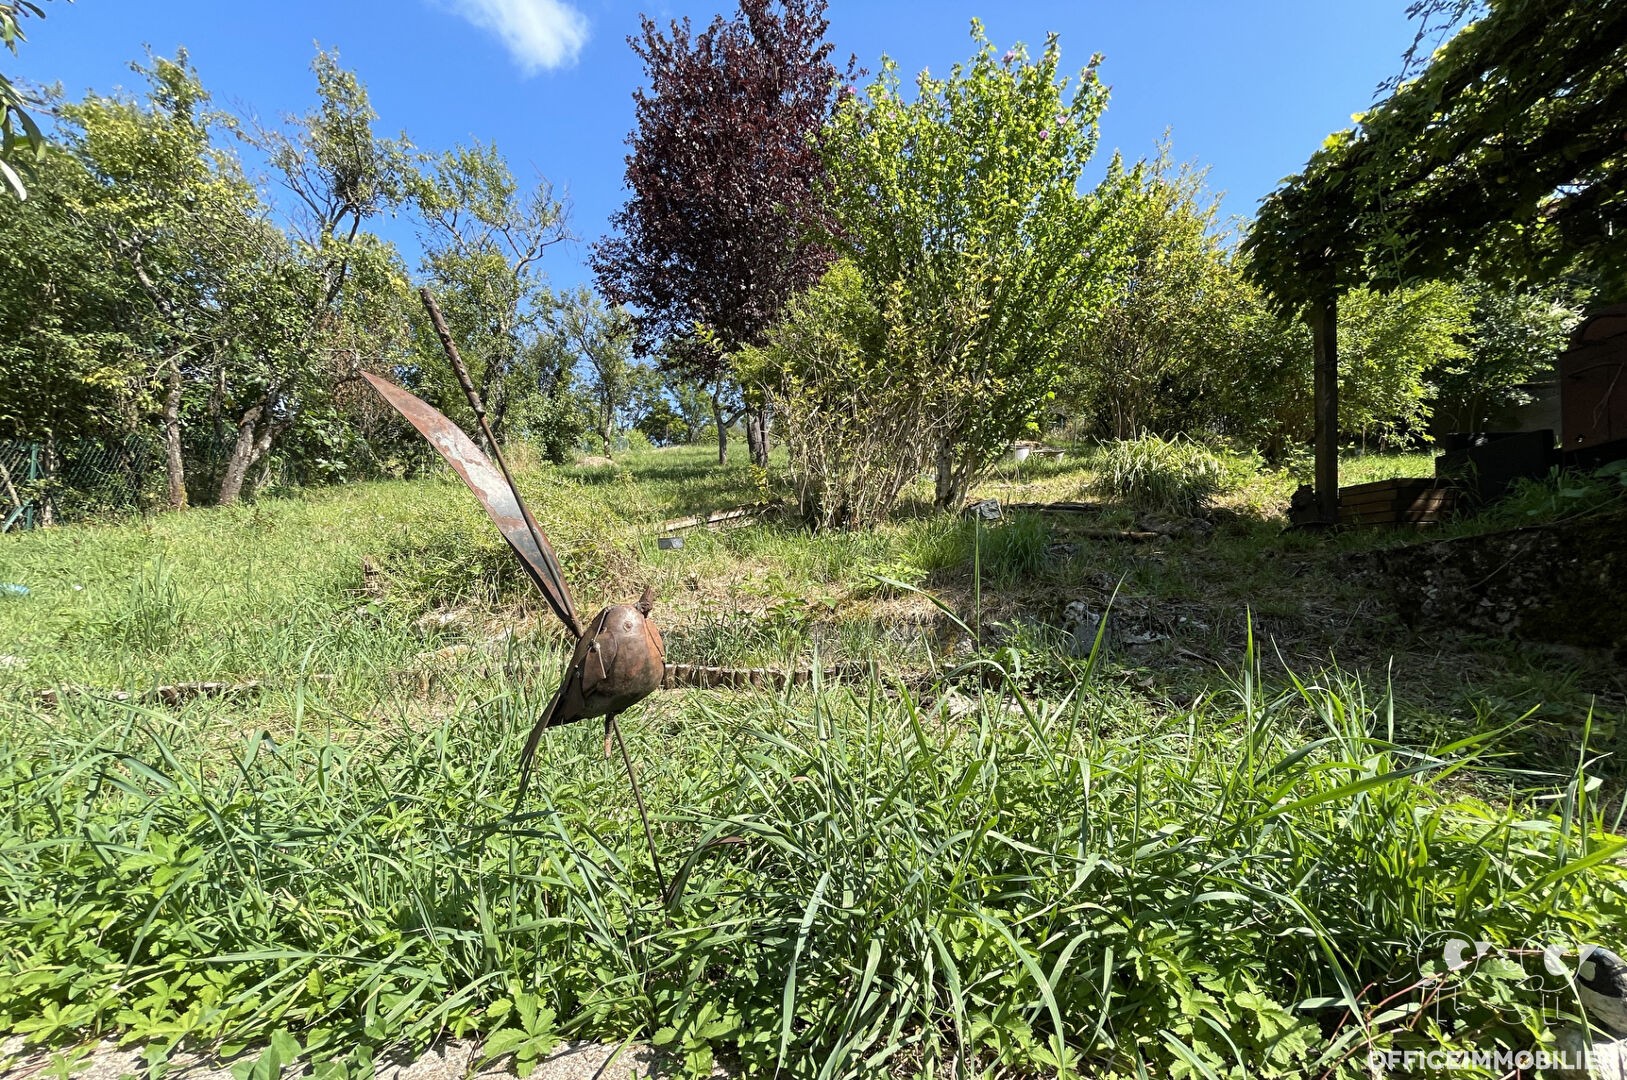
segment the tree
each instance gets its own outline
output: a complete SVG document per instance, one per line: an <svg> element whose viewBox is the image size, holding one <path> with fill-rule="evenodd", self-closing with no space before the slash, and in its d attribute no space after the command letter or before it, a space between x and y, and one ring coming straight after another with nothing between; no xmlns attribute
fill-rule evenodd
<svg viewBox="0 0 1627 1080"><path fill-rule="evenodd" d="M78 210L93 182L82 162L60 149L50 147L34 169L30 198L7 209L5 230L0 230L0 437L38 441L124 431L134 423L141 405L144 380L144 302L136 283L109 251L102 238Z"/></svg>
<svg viewBox="0 0 1627 1080"><path fill-rule="evenodd" d="M376 116L360 79L339 65L337 53L319 50L311 68L317 79L318 105L311 113L292 119L285 129L259 132L257 141L296 200L292 243L263 245L260 282L252 283L235 310L254 315L241 340L251 347L238 350L223 382L237 432L221 479L217 502L225 506L238 500L250 471L314 401L328 399L339 381L353 377L362 345L355 333L400 323L379 313L400 309L399 260L392 246L362 231L368 221L401 204L408 197L409 145L404 137L383 140L372 131Z"/></svg>
<svg viewBox="0 0 1627 1080"><path fill-rule="evenodd" d="M704 32L693 35L689 21L673 22L666 34L645 17L641 37L628 40L645 65L649 86L634 92L637 127L630 137L625 180L632 197L612 218L614 233L595 244L592 261L600 292L612 303L633 307L637 349L710 390L721 464L727 452L727 408L735 397L728 354L760 341L789 298L816 280L830 259L825 248L804 241L820 215L814 190L823 169L817 136L834 103L840 71L831 63L824 0L742 0L732 21L717 17ZM766 415L749 400L753 459L766 465Z"/></svg>
<svg viewBox="0 0 1627 1080"><path fill-rule="evenodd" d="M1430 415L1429 402L1437 391L1427 378L1428 372L1466 360L1472 303L1464 290L1447 282L1427 282L1415 287L1383 293L1370 289L1354 289L1343 298L1339 331L1341 432L1357 437L1365 447L1370 438L1384 444L1400 444L1422 433Z"/></svg>
<svg viewBox="0 0 1627 1080"><path fill-rule="evenodd" d="M264 249L276 242L255 194L231 157L214 146L213 135L218 119L208 108L208 98L183 50L175 59L157 58L133 68L148 82L145 99L93 95L59 108L66 145L88 180L74 187L72 200L59 206L64 228L79 223L97 237L138 290L142 301L126 325L139 340L148 366L134 381L155 387L164 434L169 506L179 509L188 502L182 443L182 400L187 383L215 386L215 363L231 333L233 285L258 266Z"/></svg>
<svg viewBox="0 0 1627 1080"><path fill-rule="evenodd" d="M584 286L562 298L555 309L552 329L587 370L587 389L594 403L595 430L606 456L611 456L622 416L632 404L639 381L637 368L632 364L634 332L631 320L621 308L606 308Z"/></svg>
<svg viewBox="0 0 1627 1080"><path fill-rule="evenodd" d="M975 476L1031 426L1062 378L1069 344L1112 297L1129 238L1122 212L1128 185L1112 180L1089 192L1082 185L1083 172L1096 147L1098 119L1108 99L1092 58L1070 91L1054 34L1032 64L1020 47L999 56L974 20L975 58L938 80L922 72L909 99L890 59L864 96L852 96L838 110L826 142L827 195L836 224L831 241L853 264L896 334L887 339L902 350L891 362L931 391L935 414L936 505L958 507Z"/></svg>
<svg viewBox="0 0 1627 1080"><path fill-rule="evenodd" d="M780 418L790 458L791 474L802 516L814 527L871 527L887 518L904 486L933 458L938 428L944 421L936 391L916 366L897 363L898 356L910 356L910 325L896 318L897 305L878 304L857 268L846 260L836 263L821 282L791 302L763 346L744 349L739 358L744 375L764 386Z"/></svg>
<svg viewBox="0 0 1627 1080"><path fill-rule="evenodd" d="M1354 289L1341 304L1338 344L1341 359L1339 435L1365 443L1403 444L1423 433L1437 389L1430 374L1461 362L1468 356L1471 302L1464 290L1446 283L1427 283L1416 288L1389 291ZM1281 460L1292 446L1307 443L1315 429L1312 398L1313 360L1310 333L1302 323L1282 316L1263 292L1255 287L1233 262L1224 279L1228 299L1216 308L1217 316L1201 349L1217 373L1195 413L1217 430L1252 441L1272 461Z"/></svg>
<svg viewBox="0 0 1627 1080"><path fill-rule="evenodd" d="M1472 277L1462 285L1472 306L1465 353L1430 369L1428 376L1436 391L1438 409L1450 416L1452 431L1481 431L1496 411L1530 402L1529 385L1553 374L1555 359L1565 348L1570 331L1580 317L1583 301L1577 290L1564 282L1537 288L1513 288L1491 284Z"/></svg>
<svg viewBox="0 0 1627 1080"><path fill-rule="evenodd" d="M1416 77L1397 80L1393 94L1359 117L1359 128L1333 133L1299 172L1266 198L1246 238L1251 272L1284 311L1296 311L1370 280L1385 288L1429 278L1452 280L1473 264L1485 275L1516 281L1550 279L1580 260L1595 268L1613 293L1627 291L1627 157L1620 138L1620 117L1627 113L1627 0L1419 0L1411 9L1424 18L1420 38L1434 20L1447 29L1472 12L1479 15L1439 49Z"/></svg>
<svg viewBox="0 0 1627 1080"><path fill-rule="evenodd" d="M485 402L494 432L501 437L513 405L531 393L548 394L559 372L544 353L530 347L543 332L553 302L540 266L547 249L569 237L564 206L544 178L528 191L522 189L495 146L458 148L435 157L429 170L412 181L413 194L424 224L422 270L431 285ZM428 399L453 416L467 415L467 407L436 342L430 338L428 328L420 325L420 386Z"/></svg>
<svg viewBox="0 0 1627 1080"><path fill-rule="evenodd" d="M1166 144L1151 163L1143 163L1124 179L1131 191L1120 212L1129 224L1128 263L1116 295L1083 330L1066 385L1071 404L1093 416L1116 438L1125 439L1147 432L1166 434L1196 426L1209 385L1226 371L1223 358L1211 354L1206 347L1228 291L1227 258L1222 237L1215 231L1219 200L1205 191L1203 170L1172 164Z"/></svg>

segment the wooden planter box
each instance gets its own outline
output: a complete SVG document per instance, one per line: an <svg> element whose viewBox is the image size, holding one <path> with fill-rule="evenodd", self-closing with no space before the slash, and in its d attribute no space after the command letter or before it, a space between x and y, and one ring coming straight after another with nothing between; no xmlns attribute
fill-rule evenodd
<svg viewBox="0 0 1627 1080"><path fill-rule="evenodd" d="M1435 523L1450 520L1456 507L1457 491L1442 481L1432 478L1398 478L1342 488L1339 494L1339 521L1346 525L1401 525Z"/></svg>

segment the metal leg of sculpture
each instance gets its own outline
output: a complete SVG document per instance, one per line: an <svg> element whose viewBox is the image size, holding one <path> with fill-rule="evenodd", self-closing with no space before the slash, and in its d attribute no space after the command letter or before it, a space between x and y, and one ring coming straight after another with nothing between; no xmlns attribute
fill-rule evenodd
<svg viewBox="0 0 1627 1080"><path fill-rule="evenodd" d="M656 846L642 795L630 757L616 717L613 713L607 720L609 734L613 734L620 751L639 813L661 896L665 898L667 894L666 882L656 850Z"/></svg>

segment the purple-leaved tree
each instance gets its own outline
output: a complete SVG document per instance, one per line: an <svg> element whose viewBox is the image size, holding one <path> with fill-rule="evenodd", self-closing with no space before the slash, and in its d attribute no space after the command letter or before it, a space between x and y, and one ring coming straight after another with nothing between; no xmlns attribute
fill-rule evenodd
<svg viewBox="0 0 1627 1080"><path fill-rule="evenodd" d="M740 0L738 13L729 21L720 16L697 35L686 18L663 32L647 16L630 44L645 64L648 84L634 93L637 126L630 136L625 179L631 197L612 218L613 232L596 243L591 260L599 288L609 301L632 308L637 346L644 355L659 356L664 368L709 390L721 463L727 451L726 427L744 411L752 457L759 464L767 463L767 413L755 388L735 386L728 356L743 345L758 344L789 298L817 280L830 261L830 252L806 239L821 215L815 190L822 172L818 135L853 68L851 59L845 73L832 64L824 0Z"/></svg>

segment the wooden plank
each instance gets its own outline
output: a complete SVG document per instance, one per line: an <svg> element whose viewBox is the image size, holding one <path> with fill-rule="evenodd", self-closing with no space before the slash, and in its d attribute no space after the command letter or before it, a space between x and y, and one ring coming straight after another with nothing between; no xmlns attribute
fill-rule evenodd
<svg viewBox="0 0 1627 1080"><path fill-rule="evenodd" d="M662 523L661 532L672 532L736 521L755 516L761 513L764 508L756 506L745 506L727 510L714 511L708 514L669 520Z"/></svg>

